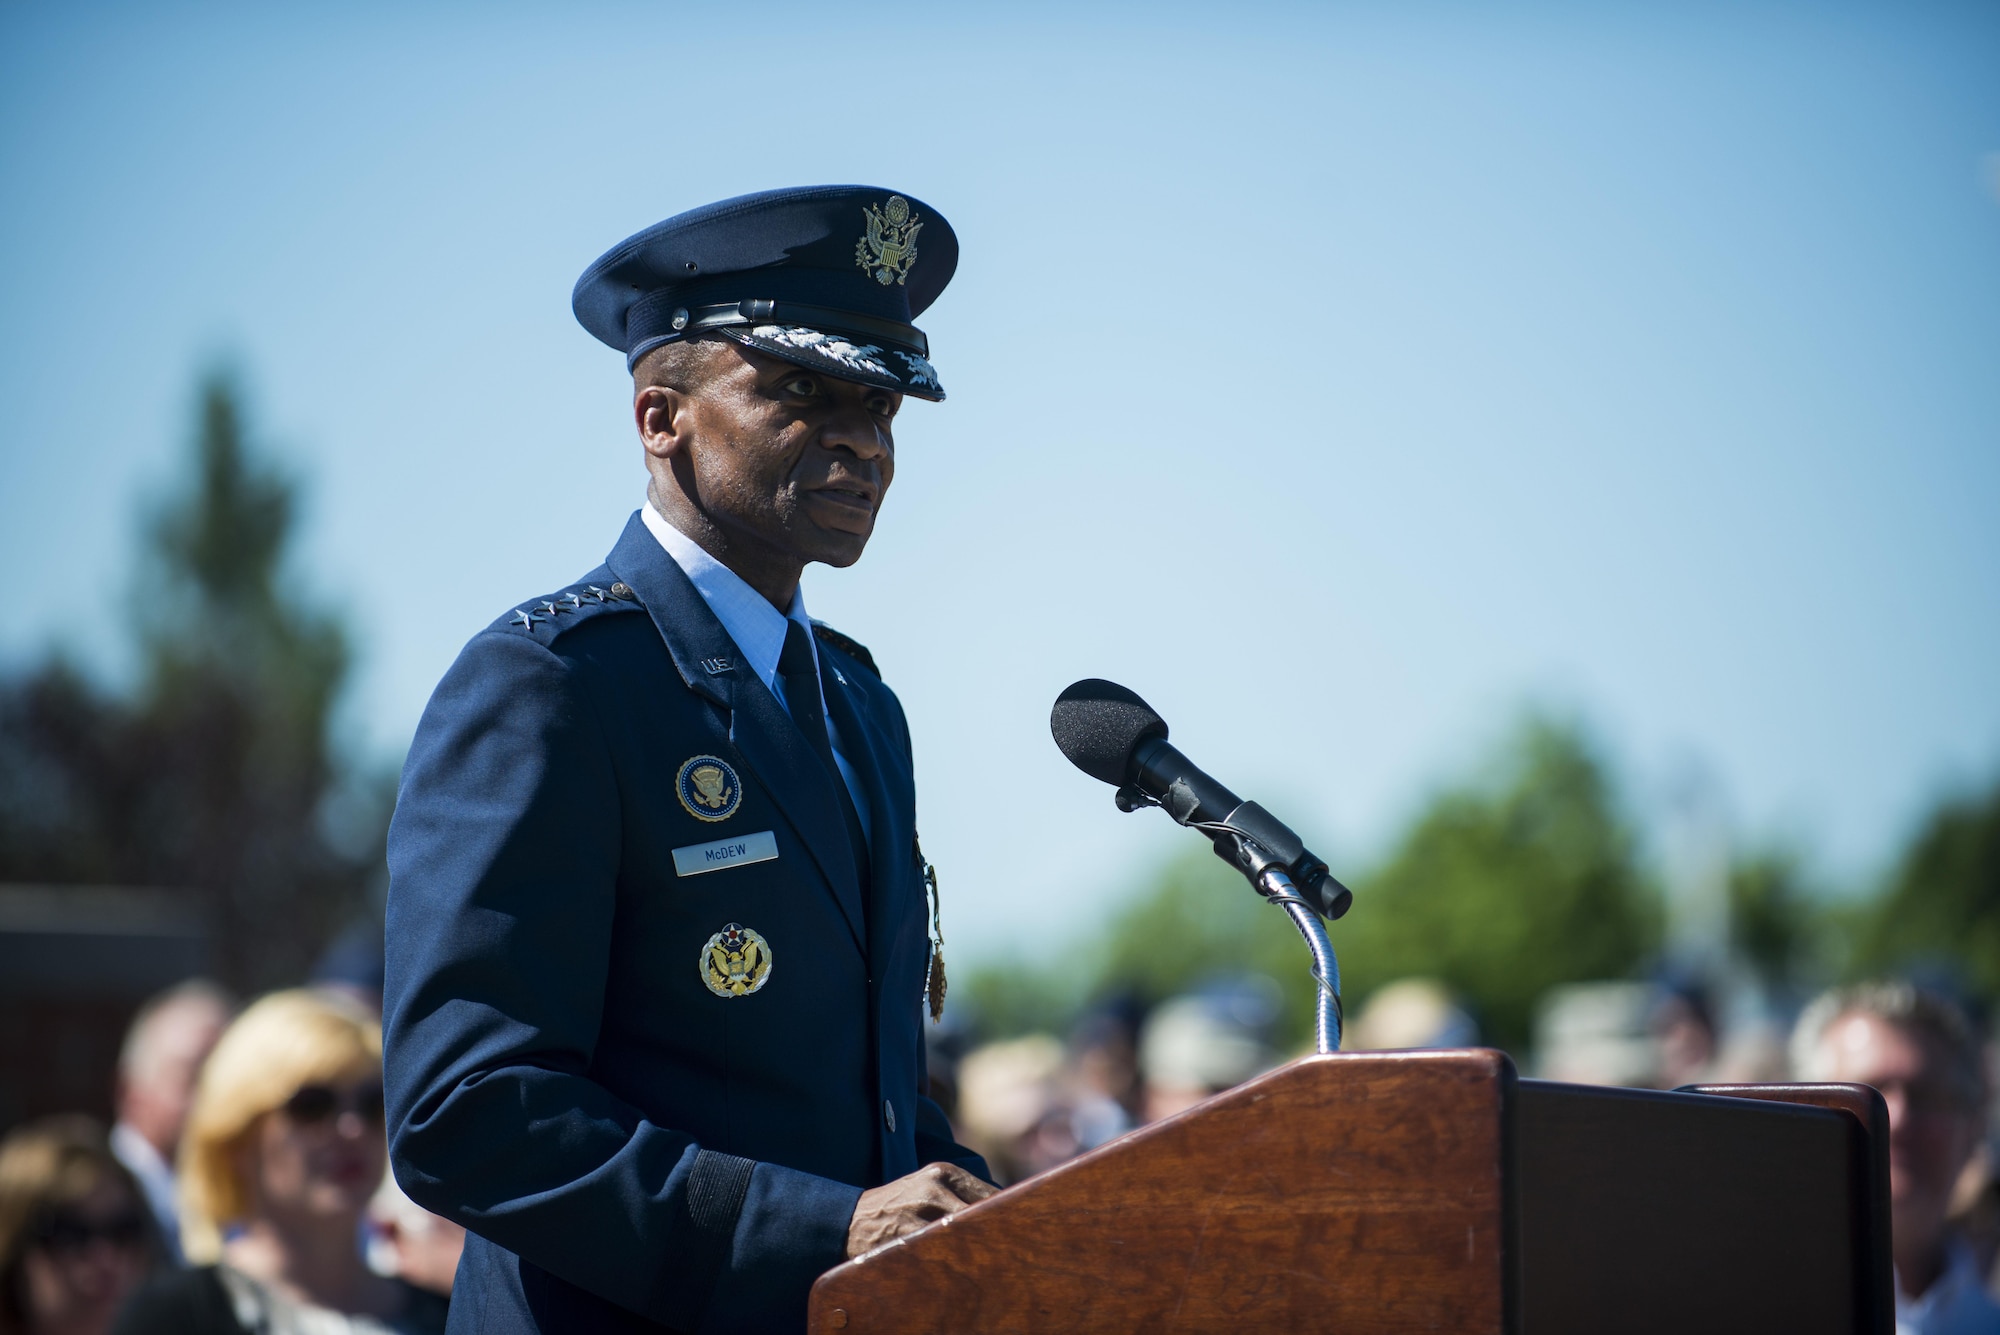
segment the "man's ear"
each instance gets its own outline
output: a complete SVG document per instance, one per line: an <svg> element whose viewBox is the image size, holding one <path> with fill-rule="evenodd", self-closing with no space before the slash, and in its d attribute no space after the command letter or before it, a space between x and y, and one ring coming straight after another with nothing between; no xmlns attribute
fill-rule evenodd
<svg viewBox="0 0 2000 1335"><path fill-rule="evenodd" d="M686 451L692 421L691 400L685 393L665 386L653 385L638 389L634 401L634 419L644 448L649 455L666 461Z"/></svg>

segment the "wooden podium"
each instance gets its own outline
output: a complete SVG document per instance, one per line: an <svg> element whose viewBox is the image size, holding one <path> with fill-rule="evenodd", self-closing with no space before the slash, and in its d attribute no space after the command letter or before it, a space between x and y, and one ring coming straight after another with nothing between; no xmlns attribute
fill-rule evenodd
<svg viewBox="0 0 2000 1335"><path fill-rule="evenodd" d="M809 1330L857 1335L1066 1331L1555 1333L1797 1331L1886 1335L1893 1330L1887 1232L1886 1115L1879 1095L1861 1086L1749 1086L1657 1093L1518 1080L1504 1053L1476 1049L1308 1056L1006 1191L924 1231L826 1273L812 1290Z"/></svg>

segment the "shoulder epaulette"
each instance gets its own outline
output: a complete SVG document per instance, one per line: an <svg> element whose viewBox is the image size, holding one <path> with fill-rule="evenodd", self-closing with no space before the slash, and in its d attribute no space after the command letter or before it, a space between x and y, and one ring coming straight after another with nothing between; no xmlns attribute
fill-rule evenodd
<svg viewBox="0 0 2000 1335"><path fill-rule="evenodd" d="M637 610L640 606L635 593L622 582L590 582L574 586L548 597L532 600L517 607L498 621L515 632L531 634L545 641L573 625L606 611Z"/></svg>
<svg viewBox="0 0 2000 1335"><path fill-rule="evenodd" d="M817 637L843 652L860 663L880 679L882 675L868 648L839 631L821 622L815 620L812 624Z"/></svg>

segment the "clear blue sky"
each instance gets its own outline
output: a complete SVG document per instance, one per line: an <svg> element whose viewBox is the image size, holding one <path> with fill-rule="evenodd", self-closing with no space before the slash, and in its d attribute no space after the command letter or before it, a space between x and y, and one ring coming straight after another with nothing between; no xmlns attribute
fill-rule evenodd
<svg viewBox="0 0 2000 1335"><path fill-rule="evenodd" d="M1294 820L1341 865L1365 865L1438 780L1460 771L1525 699L1557 701L1595 721L1646 811L1683 770L1705 768L1746 837L1796 836L1833 881L1864 881L1938 792L2000 764L2000 8L1988 5L1043 6L977 16L935 5L100 7L14 2L0 13L0 662L22 664L56 642L116 671L137 514L176 474L200 369L227 356L245 372L259 429L311 491L297 578L352 614L362 656L347 713L354 748L393 758L457 647L492 616L600 561L642 493L622 361L575 326L566 304L576 273L615 240L683 207L774 184L861 180L915 193L949 215L964 245L959 278L925 321L950 401L904 412L896 488L863 564L807 576L812 610L872 646L913 718L926 846L942 869L955 954L1088 926L1104 899L1188 839L1156 816L1124 818L1048 741L1047 706L1070 679L1106 674L1146 694L1194 756Z"/></svg>

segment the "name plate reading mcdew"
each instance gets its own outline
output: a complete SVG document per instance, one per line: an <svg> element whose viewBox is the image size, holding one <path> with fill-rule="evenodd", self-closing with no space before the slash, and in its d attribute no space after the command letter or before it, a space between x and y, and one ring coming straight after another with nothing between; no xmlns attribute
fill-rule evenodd
<svg viewBox="0 0 2000 1335"><path fill-rule="evenodd" d="M678 877L686 877L731 867L773 860L779 856L773 831L765 831L703 844L673 849L673 857Z"/></svg>

